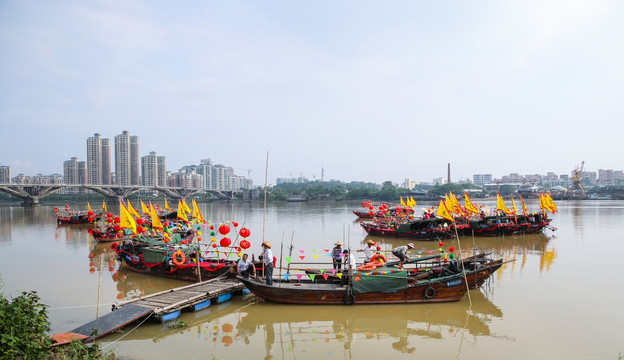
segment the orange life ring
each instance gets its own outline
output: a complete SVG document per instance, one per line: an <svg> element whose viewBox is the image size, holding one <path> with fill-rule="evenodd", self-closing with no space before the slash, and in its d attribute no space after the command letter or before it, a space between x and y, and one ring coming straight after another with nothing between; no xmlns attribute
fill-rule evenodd
<svg viewBox="0 0 624 360"><path fill-rule="evenodd" d="M186 258L185 254L178 249L175 253L173 253L171 258L174 264L175 264L178 266L184 265ZM177 258L179 257L180 259Z"/></svg>
<svg viewBox="0 0 624 360"><path fill-rule="evenodd" d="M381 265L385 264L387 262L387 258L383 254L379 253L375 253L371 259L371 263L381 263Z"/></svg>
<svg viewBox="0 0 624 360"><path fill-rule="evenodd" d="M376 265L373 263L367 263L357 268L357 270L362 271L369 271L374 270L376 269Z"/></svg>

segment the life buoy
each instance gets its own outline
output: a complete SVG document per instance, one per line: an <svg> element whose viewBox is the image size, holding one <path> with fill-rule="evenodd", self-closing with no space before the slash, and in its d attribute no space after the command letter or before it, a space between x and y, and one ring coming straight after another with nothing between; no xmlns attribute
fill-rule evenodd
<svg viewBox="0 0 624 360"><path fill-rule="evenodd" d="M362 271L369 271L377 269L375 264L371 262L372 263L367 263L357 268L357 270Z"/></svg>
<svg viewBox="0 0 624 360"><path fill-rule="evenodd" d="M387 261L387 259L384 254L376 253L371 259L371 263L381 263L381 265L384 265Z"/></svg>
<svg viewBox="0 0 624 360"><path fill-rule="evenodd" d="M172 254L172 260L175 265L180 266L184 264L186 259L186 257L184 253L181 251L179 250ZM177 258L179 257L180 259Z"/></svg>
<svg viewBox="0 0 624 360"><path fill-rule="evenodd" d="M425 289L424 294L425 298L430 299L434 298L436 295L436 289L430 286Z"/></svg>
<svg viewBox="0 0 624 360"><path fill-rule="evenodd" d="M355 300L355 295L351 293L349 293L345 295L343 299L344 304L348 306L354 304Z"/></svg>

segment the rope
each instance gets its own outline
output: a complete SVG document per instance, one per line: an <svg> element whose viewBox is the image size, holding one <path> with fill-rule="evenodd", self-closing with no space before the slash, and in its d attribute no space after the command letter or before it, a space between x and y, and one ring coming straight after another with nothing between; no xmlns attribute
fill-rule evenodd
<svg viewBox="0 0 624 360"><path fill-rule="evenodd" d="M102 350L108 347L109 346L114 344L128 335L134 331L152 316L155 313L150 313L147 317L132 329L125 334L120 337L114 341L102 347Z"/></svg>
<svg viewBox="0 0 624 360"><path fill-rule="evenodd" d="M81 308L99 306L96 304L93 304L89 305L79 305L75 306L59 307L50 307L47 309L52 310L61 310L68 309ZM101 303L100 306L103 306L112 305L115 303Z"/></svg>

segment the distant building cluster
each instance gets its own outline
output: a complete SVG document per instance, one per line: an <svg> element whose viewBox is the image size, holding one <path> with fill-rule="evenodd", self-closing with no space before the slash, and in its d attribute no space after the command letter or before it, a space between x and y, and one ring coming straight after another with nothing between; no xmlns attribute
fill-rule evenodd
<svg viewBox="0 0 624 360"><path fill-rule="evenodd" d="M235 175L233 167L227 167L221 164L213 164L210 159L203 159L199 165L193 165L185 166L176 173L167 172L166 156L158 156L153 150L147 155L140 157L138 136L131 136L127 130L114 137L114 162L115 172L111 171L113 153L110 139L104 138L97 133L87 139L87 161L80 161L76 156L63 162L63 174L27 176L20 174L12 178L10 166L0 166L0 183L31 184L60 184L77 185L81 184L104 185L119 185L126 186L139 185L156 187L163 186L197 188L201 188L213 190L231 190L250 189L254 186L252 180L241 176ZM80 189L68 188L65 193L77 193Z"/></svg>

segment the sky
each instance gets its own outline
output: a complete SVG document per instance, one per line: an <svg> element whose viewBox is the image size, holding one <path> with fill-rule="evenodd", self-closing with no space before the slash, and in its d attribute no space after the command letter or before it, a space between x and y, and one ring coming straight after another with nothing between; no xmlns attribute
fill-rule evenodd
<svg viewBox="0 0 624 360"><path fill-rule="evenodd" d="M153 151L167 158L167 170L173 172L206 158L233 168L238 175L251 175L255 185L274 184L276 178L303 177L327 180L402 183L406 178L426 182L445 176L450 162L452 182L488 172L497 178L507 174L568 174L584 160L585 170L624 169L621 145L624 133L624 2L561 0L513 1L250 1L168 1L150 0L98 1L35 1L0 0L0 165L11 166L12 176L63 173L63 162L73 157L86 161L86 139L96 133L112 140L125 129L140 139L140 157Z"/></svg>

